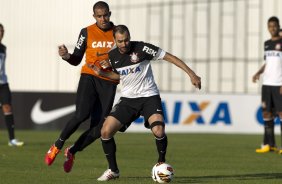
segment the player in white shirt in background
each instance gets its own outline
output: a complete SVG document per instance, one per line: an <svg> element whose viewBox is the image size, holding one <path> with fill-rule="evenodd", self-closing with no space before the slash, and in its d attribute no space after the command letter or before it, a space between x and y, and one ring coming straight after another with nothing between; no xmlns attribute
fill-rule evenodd
<svg viewBox="0 0 282 184"><path fill-rule="evenodd" d="M278 18L273 16L269 18L267 23L269 32L272 38L264 42L264 48L265 52L264 55L265 59L265 63L253 77L252 79L255 83L259 78L261 74L263 74L262 91L262 106L264 125L264 133L263 142L261 148L256 149L256 153L266 153L272 151L277 151L275 140L274 129L274 118L278 115L280 119L280 125L282 120L282 38L279 34L280 26Z"/></svg>

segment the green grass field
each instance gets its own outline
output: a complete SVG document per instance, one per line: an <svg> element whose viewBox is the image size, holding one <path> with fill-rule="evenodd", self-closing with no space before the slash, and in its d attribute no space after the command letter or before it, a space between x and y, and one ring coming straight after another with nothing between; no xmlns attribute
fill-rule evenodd
<svg viewBox="0 0 282 184"><path fill-rule="evenodd" d="M172 183L190 184L222 183L226 184L241 183L263 184L268 183L282 183L282 156L276 153L256 154L254 150L260 143L262 135L241 135L207 134L168 134L169 142L167 157L167 162L173 166L175 171L175 177ZM59 134L59 132L43 131L17 131L17 137L25 141L26 145L20 148L7 147L7 134L5 130L0 130L0 184L85 184L102 183L95 180L103 173L107 166L102 150L100 141L95 142L82 152L77 154L74 166L72 172L68 174L64 173L62 166L64 160L63 153L59 154L53 165L48 167L44 163L44 156L49 147ZM117 146L118 150L117 155L121 177L117 180L107 183L138 184L147 184L154 183L150 175L151 169L155 163L157 156L154 140L151 134L138 134L126 133L116 135ZM69 145L78 137L80 132L73 135L65 145ZM276 136L279 145L280 136Z"/></svg>

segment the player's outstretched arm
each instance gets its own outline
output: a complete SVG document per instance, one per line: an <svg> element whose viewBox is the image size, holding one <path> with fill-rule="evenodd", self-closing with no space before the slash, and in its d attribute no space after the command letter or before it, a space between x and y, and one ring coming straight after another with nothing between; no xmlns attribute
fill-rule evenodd
<svg viewBox="0 0 282 184"><path fill-rule="evenodd" d="M257 81L258 81L260 76L264 71L265 67L265 63L256 73L252 78L252 80L255 84L256 82Z"/></svg>
<svg viewBox="0 0 282 184"><path fill-rule="evenodd" d="M119 81L120 79L120 75L112 71L104 71L95 65L88 65L88 67L92 69L97 75L108 78L114 80Z"/></svg>
<svg viewBox="0 0 282 184"><path fill-rule="evenodd" d="M196 88L201 89L201 78L195 74L195 72L190 68L181 60L175 56L167 52L166 53L163 59L171 63L172 63L180 68L188 74L190 78L191 82Z"/></svg>

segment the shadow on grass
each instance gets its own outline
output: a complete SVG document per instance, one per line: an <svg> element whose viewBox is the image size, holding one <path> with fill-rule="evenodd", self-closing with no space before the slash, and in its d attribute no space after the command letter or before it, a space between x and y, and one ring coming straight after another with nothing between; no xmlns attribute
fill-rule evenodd
<svg viewBox="0 0 282 184"><path fill-rule="evenodd" d="M242 181L262 180L269 180L282 179L282 173L256 173L252 174L248 174L232 175L222 175L202 176L193 176L189 177L183 176L179 176L174 178L173 183L202 183L215 182L219 180L222 182L227 183L228 183L229 180L231 182L232 180L237 181L241 180ZM147 178L151 178L149 177L127 177L126 178L130 179Z"/></svg>
<svg viewBox="0 0 282 184"><path fill-rule="evenodd" d="M226 180L225 184L227 181L237 180L236 181L240 180L242 181L261 180L265 180L282 179L282 173L255 173L253 174L248 174L230 175L216 175L210 176L184 177L176 177L174 181L174 183L206 183L209 181L215 181L219 180L223 181Z"/></svg>

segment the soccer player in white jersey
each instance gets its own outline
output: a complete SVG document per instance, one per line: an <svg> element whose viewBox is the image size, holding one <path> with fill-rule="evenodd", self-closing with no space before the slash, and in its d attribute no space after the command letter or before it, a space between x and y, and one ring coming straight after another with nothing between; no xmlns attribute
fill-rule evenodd
<svg viewBox="0 0 282 184"><path fill-rule="evenodd" d="M109 58L114 72L110 73L106 73L94 66L93 67L98 74L111 78L120 80L122 86L121 91L121 97L118 103L113 108L111 112L105 121L101 133L101 139L104 152L108 161L109 167L98 179L100 181L106 181L118 178L119 176L119 171L116 160L116 145L113 137L115 133L123 127L127 126L141 115L143 115L145 120L145 127L150 128L156 139L156 145L159 156L157 162L166 162L165 158L167 146L167 137L165 133L165 127L161 100L158 88L155 82L150 62L163 62L160 60L165 60L177 66L187 73L193 85L197 88L201 89L201 80L183 61L158 47L144 42L130 41L130 33L127 27L123 25L119 25L114 28L114 37L117 47L109 52Z"/></svg>
<svg viewBox="0 0 282 184"><path fill-rule="evenodd" d="M269 18L267 24L271 39L265 41L264 46L264 51L265 63L253 77L253 82L257 81L263 72L262 93L262 106L264 125L264 133L263 142L261 148L255 150L258 153L264 153L277 150L274 133L274 119L278 114L281 123L282 119L282 39L279 35L279 30L280 28L279 19L274 16Z"/></svg>

